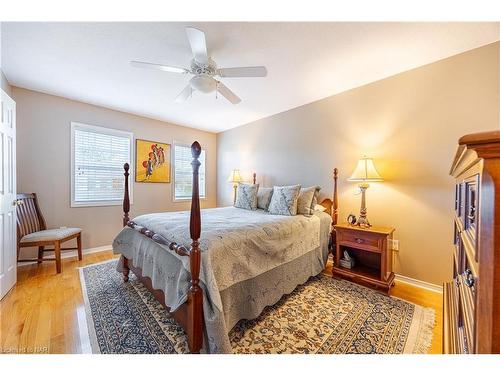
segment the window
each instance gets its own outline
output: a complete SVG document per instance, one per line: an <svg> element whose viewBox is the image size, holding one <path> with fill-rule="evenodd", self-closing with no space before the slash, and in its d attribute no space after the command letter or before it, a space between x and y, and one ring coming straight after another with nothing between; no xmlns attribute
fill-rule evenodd
<svg viewBox="0 0 500 375"><path fill-rule="evenodd" d="M193 159L190 146L179 144L174 144L174 200L191 199L192 191L192 168L191 163ZM202 150L199 160L201 164L199 171L199 192L200 198L205 198L205 150Z"/></svg>
<svg viewBox="0 0 500 375"><path fill-rule="evenodd" d="M71 166L71 207L117 205L122 204L124 192L124 173L123 166L125 162L131 164L132 155L133 133L71 122L71 151L72 155ZM130 184L130 198L132 202L132 184ZM129 173L133 176L132 165Z"/></svg>

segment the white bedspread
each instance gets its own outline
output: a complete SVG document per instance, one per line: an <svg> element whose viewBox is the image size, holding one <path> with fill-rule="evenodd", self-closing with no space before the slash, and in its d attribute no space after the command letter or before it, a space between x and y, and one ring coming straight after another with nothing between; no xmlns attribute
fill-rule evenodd
<svg viewBox="0 0 500 375"><path fill-rule="evenodd" d="M206 295L204 306L205 321L208 329L210 322L221 318L224 308L221 297L223 291L239 283L255 278L280 266L291 262L320 247L329 230L329 215L295 216L286 216L272 215L262 210L252 211L231 207L201 210L202 226L200 244L202 255L200 279ZM174 310L186 301L189 282L189 258L180 256L126 226L115 239L113 246L115 253L120 253L133 260L134 265L142 268L144 274L152 278L154 287L164 290L166 294L166 303ZM191 242L189 235L189 211L148 214L133 218L134 222L161 235L169 241L189 247ZM212 352L223 347L226 353L228 342L221 344L216 333L206 332L215 341ZM252 292L253 298L259 298L259 289ZM232 328L222 324L225 330ZM181 262L183 270L178 270ZM320 237L320 228L324 233Z"/></svg>

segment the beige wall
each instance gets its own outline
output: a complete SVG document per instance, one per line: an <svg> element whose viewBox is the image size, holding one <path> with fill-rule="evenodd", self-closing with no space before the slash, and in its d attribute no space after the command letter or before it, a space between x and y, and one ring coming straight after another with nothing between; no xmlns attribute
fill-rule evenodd
<svg viewBox="0 0 500 375"><path fill-rule="evenodd" d="M359 214L360 195L356 195L356 185L346 181L353 169L358 158L364 154L372 156L385 182L372 184L367 193L368 214L372 224L396 227L395 238L400 240L400 250L395 257L395 271L402 275L437 284L451 277L453 180L448 173L457 145L457 140L462 134L499 128L499 78L500 44L496 43L471 51L346 92L218 134L218 205L227 205L232 203L232 184L225 182L232 168L240 168L249 178L252 171L257 172L259 182L265 186L300 183L304 185L321 184L323 195L332 193L331 173L334 166L339 168L340 221L344 221L349 212Z"/></svg>
<svg viewBox="0 0 500 375"><path fill-rule="evenodd" d="M207 199L202 200L202 207L214 207L216 203L216 134L191 129L62 98L19 88L13 87L13 98L17 104L17 180L18 192L34 192L38 194L44 216L49 227L74 226L83 228L83 246L86 248L109 245L121 227L122 206L70 208L70 123L74 121L133 132L134 137L168 143L175 141L191 142L197 139L206 151L207 173ZM134 183L134 202L131 208L131 216L152 212L190 209L190 202L172 202L172 183L167 184L159 183L154 184Z"/></svg>
<svg viewBox="0 0 500 375"><path fill-rule="evenodd" d="M12 95L11 91L11 87L9 83L6 78L1 69L0 70L0 85L1 89L7 93L10 97Z"/></svg>

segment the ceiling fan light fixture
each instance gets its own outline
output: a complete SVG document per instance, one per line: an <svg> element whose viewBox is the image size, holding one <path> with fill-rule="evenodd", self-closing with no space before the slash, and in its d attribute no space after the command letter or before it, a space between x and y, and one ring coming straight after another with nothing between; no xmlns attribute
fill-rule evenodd
<svg viewBox="0 0 500 375"><path fill-rule="evenodd" d="M216 85L217 87L216 81L211 76L205 75L199 75L193 77L190 82L192 88L203 93L210 93L216 90Z"/></svg>

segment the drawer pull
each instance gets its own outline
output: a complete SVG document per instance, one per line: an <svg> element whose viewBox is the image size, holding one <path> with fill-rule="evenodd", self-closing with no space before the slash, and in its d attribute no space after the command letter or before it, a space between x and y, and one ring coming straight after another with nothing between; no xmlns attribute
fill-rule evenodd
<svg viewBox="0 0 500 375"><path fill-rule="evenodd" d="M355 241L356 243L360 244L364 243L364 239L358 238L356 238Z"/></svg>
<svg viewBox="0 0 500 375"><path fill-rule="evenodd" d="M464 281L467 286L471 288L473 287L475 282L474 278L470 269L466 269L464 272Z"/></svg>

